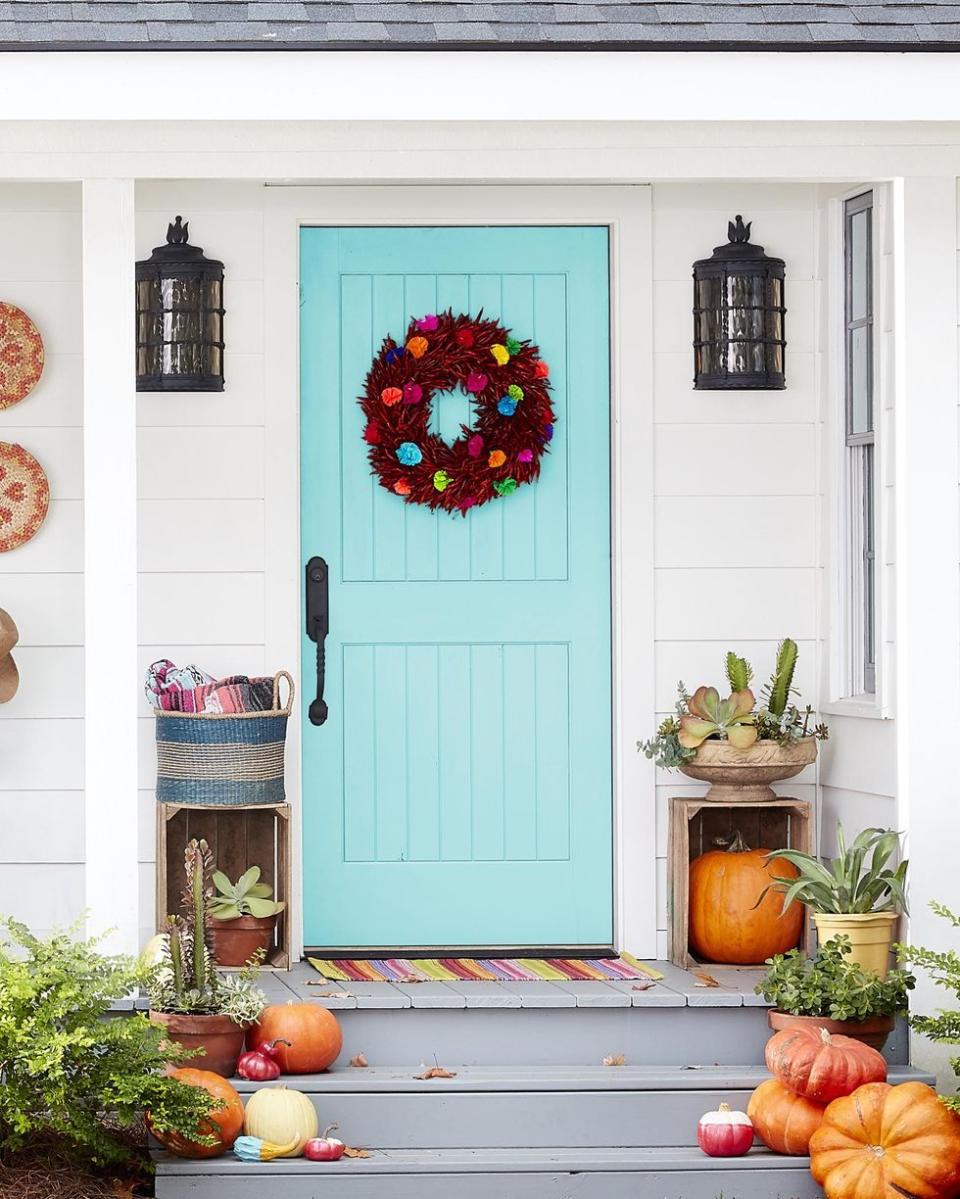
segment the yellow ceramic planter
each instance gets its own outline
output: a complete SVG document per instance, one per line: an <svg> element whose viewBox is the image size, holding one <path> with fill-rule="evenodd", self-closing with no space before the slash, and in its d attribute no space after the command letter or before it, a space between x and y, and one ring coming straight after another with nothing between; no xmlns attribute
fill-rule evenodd
<svg viewBox="0 0 960 1199"><path fill-rule="evenodd" d="M848 936L853 952L845 959L854 962L885 980L889 967L890 953L899 914L895 912L874 912L861 914L813 914L820 945L841 935Z"/></svg>

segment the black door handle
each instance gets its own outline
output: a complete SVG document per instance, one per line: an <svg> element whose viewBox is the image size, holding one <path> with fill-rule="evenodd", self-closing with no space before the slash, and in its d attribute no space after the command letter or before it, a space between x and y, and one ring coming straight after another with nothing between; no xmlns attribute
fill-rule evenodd
<svg viewBox="0 0 960 1199"><path fill-rule="evenodd" d="M324 724L328 716L328 707L324 699L325 679L325 640L329 631L328 565L322 557L311 557L306 566L306 630L308 637L317 644L317 685L316 698L311 702L308 712L310 722L317 726Z"/></svg>

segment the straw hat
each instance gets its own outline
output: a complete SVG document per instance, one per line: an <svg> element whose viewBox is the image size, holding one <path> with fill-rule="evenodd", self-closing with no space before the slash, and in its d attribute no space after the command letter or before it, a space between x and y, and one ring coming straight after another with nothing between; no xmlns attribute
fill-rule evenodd
<svg viewBox="0 0 960 1199"><path fill-rule="evenodd" d="M19 684L18 670L10 651L17 644L19 637L17 626L11 616L4 610L0 608L0 703L8 702L16 695Z"/></svg>

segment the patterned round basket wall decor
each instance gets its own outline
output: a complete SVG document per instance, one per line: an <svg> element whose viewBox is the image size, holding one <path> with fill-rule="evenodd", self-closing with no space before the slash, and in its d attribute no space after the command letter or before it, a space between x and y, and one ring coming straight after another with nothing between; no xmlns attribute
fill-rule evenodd
<svg viewBox="0 0 960 1199"><path fill-rule="evenodd" d="M49 503L49 484L44 471L36 459L23 447L13 443L0 442L0 553L12 550L31 540L39 530L47 514Z"/></svg>
<svg viewBox="0 0 960 1199"><path fill-rule="evenodd" d="M274 677L273 706L269 711L231 714L209 713L184 713L157 709L155 713L158 769L156 796L158 802L202 803L218 805L271 805L285 802L284 775L284 757L287 722L292 709L294 685L290 675L282 670ZM284 707L280 703L280 679L287 681L289 693Z"/></svg>
<svg viewBox="0 0 960 1199"><path fill-rule="evenodd" d="M0 409L11 407L26 397L37 383L42 373L44 362L44 349L40 333L28 315L13 304L0 302Z"/></svg>

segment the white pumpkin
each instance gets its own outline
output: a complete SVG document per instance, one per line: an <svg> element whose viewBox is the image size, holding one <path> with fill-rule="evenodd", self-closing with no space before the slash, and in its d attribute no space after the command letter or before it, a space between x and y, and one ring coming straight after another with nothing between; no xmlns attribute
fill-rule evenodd
<svg viewBox="0 0 960 1199"><path fill-rule="evenodd" d="M292 1142L294 1147L280 1156L292 1158L300 1156L306 1143L317 1136L319 1129L318 1115L310 1099L301 1092L280 1086L260 1088L251 1095L246 1105L244 1124L244 1133L278 1145L285 1145Z"/></svg>

